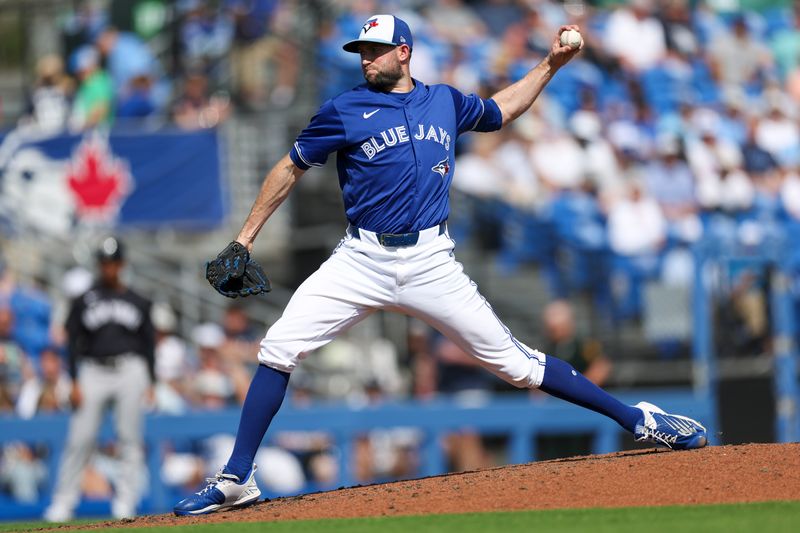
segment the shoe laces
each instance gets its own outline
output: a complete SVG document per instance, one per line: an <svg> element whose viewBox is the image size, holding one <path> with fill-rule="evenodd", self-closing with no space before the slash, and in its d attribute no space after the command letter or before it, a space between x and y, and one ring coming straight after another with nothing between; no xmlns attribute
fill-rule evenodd
<svg viewBox="0 0 800 533"><path fill-rule="evenodd" d="M219 483L225 480L230 480L236 482L240 481L238 477L232 474L228 474L220 470L213 477L209 477L205 479L207 486L197 494L204 494L209 491L213 488Z"/></svg>
<svg viewBox="0 0 800 533"><path fill-rule="evenodd" d="M645 441L657 442L671 449L673 448L673 443L677 440L676 436L672 435L644 426L640 437L636 438L635 440L640 442Z"/></svg>

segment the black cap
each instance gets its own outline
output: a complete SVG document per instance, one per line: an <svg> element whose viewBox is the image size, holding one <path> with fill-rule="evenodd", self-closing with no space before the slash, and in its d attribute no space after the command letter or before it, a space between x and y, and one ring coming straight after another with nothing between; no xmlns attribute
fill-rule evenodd
<svg viewBox="0 0 800 533"><path fill-rule="evenodd" d="M103 239L97 250L97 257L98 261L122 261L124 257L122 244L117 238L110 236Z"/></svg>

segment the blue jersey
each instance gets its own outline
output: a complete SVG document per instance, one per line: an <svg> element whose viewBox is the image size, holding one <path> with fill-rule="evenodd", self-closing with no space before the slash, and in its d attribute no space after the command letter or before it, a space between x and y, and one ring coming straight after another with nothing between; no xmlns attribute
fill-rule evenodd
<svg viewBox="0 0 800 533"><path fill-rule="evenodd" d="M358 227L380 233L398 233L418 231L439 224L447 219L449 212L448 193L454 170L455 139L466 131L494 131L502 126L501 110L493 100L486 100L474 95L466 96L448 85L427 86L414 79L415 87L410 93L383 93L363 84L324 103L308 125L298 137L290 153L291 160L301 169L324 165L330 153L337 152L337 169L348 221Z"/></svg>

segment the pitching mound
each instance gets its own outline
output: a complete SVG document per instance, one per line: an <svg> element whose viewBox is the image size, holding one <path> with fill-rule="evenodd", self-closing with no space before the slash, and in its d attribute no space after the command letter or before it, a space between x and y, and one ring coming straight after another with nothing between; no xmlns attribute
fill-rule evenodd
<svg viewBox="0 0 800 533"><path fill-rule="evenodd" d="M128 521L129 526L186 525L194 523L340 518L393 515L476 512L509 510L725 503L779 500L800 500L800 443L708 447L701 450L678 452L649 450L582 457L498 468L380 485L357 487L260 503L245 509L198 517L150 516Z"/></svg>

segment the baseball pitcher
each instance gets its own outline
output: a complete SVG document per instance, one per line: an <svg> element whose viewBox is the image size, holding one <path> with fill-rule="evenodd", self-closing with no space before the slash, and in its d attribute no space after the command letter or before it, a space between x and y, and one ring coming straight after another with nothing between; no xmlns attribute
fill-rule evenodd
<svg viewBox="0 0 800 533"><path fill-rule="evenodd" d="M614 419L637 439L676 449L696 448L706 445L706 429L693 419L667 413L645 401L635 406L624 405L576 372L569 364L528 347L513 336L456 261L446 223L449 213L448 192L455 170L455 140L468 131L487 132L501 128L526 112L549 81L581 48L560 44L560 34L577 26L561 26L547 57L518 81L487 99L462 93L447 85L427 85L411 77L409 66L413 50L413 35L405 21L386 13L368 18L357 37L343 48L359 55L365 83L326 101L297 138L291 150L267 175L259 195L237 238L207 267L211 284L228 296L255 294L269 289L265 274L248 256L260 229L308 168L322 166L334 152L349 228L330 258L298 288L279 320L269 330L260 345L259 366L244 403L235 446L229 461L204 489L174 506L176 515L196 515L256 502L260 494L254 479L253 457L282 402L292 370L307 355L378 309L394 310L419 318L439 330L491 372L519 388L536 388Z"/></svg>

